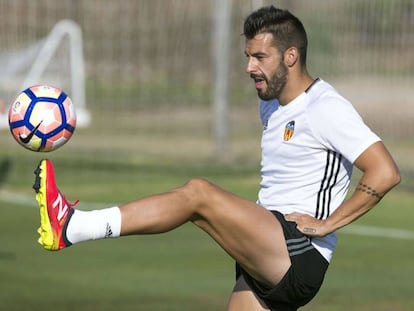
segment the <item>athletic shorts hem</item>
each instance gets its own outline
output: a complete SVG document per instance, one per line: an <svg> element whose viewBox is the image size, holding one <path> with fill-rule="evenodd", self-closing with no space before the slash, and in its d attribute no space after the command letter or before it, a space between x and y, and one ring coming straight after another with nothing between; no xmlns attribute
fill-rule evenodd
<svg viewBox="0 0 414 311"><path fill-rule="evenodd" d="M292 264L280 282L275 287L270 287L263 284L253 278L236 263L236 277L243 275L246 282L254 293L264 301L271 310L284 311L294 311L311 301L320 289L329 263L311 243L310 238L302 234L296 227L296 223L287 221L282 214L276 211L271 211L279 221L282 226Z"/></svg>

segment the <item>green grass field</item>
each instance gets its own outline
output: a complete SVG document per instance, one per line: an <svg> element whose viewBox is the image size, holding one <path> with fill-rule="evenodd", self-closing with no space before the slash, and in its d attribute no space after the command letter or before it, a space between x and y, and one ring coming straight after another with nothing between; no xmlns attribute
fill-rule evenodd
<svg viewBox="0 0 414 311"><path fill-rule="evenodd" d="M7 177L0 189L1 196L0 205L0 311L99 310L143 310L150 311L173 310L224 310L233 284L233 261L203 232L190 223L173 232L155 236L138 236L83 243L57 253L44 251L37 243L38 212L31 187L39 155L28 154L25 161L9 160ZM414 194L401 186L391 193L368 215L357 222L358 226L384 228L384 232L372 236L353 232L352 225L348 231L339 233L339 245L324 285L315 300L301 310L336 311L349 310L374 311L405 311L414 310L414 269L413 210ZM116 203L122 203L147 194L164 191L182 184L190 177L205 177L227 189L255 201L259 178L257 165L224 165L201 163L189 163L184 167L173 162L147 161L125 164L121 161L108 163L82 159L76 163L57 157L55 161L58 182L69 199L81 198L80 209L103 208ZM411 234L400 238L388 237L389 228L397 228Z"/></svg>

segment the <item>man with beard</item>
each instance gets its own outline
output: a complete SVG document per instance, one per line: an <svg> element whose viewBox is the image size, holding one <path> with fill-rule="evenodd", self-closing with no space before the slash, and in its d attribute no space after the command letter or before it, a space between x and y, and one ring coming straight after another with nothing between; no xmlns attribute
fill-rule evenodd
<svg viewBox="0 0 414 311"><path fill-rule="evenodd" d="M260 116L263 123L261 184L257 202L252 202L230 193L203 179L192 179L182 186L169 192L146 197L115 207L92 211L81 211L68 202L56 186L53 167L49 160L42 160L37 170L34 188L40 208L41 222L39 243L49 250L59 250L83 241L136 234L154 234L169 231L187 222L192 222L207 233L236 261L237 273L236 282L228 304L228 310L294 310L310 301L320 288L336 244L335 231L359 218L377 204L384 195L400 181L398 168L379 137L367 127L349 102L339 95L332 86L320 79L311 77L306 68L307 37L302 23L289 12L269 6L253 12L244 22L245 52L247 59L247 72L254 81L260 99ZM353 194L345 200L349 186L353 165L362 171L362 176Z"/></svg>

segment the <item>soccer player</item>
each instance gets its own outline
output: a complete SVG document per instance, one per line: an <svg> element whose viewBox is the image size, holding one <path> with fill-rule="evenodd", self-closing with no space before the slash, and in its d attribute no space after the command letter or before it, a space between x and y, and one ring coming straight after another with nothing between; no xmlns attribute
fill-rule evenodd
<svg viewBox="0 0 414 311"><path fill-rule="evenodd" d="M287 11L270 6L259 9L246 18L244 25L246 70L254 82L260 101L260 115L263 125L261 183L257 202L252 202L224 190L204 179L192 179L182 186L169 192L150 196L122 205L101 210L83 211L73 208L56 186L53 166L49 160L42 160L37 168L34 188L40 208L41 221L39 243L49 250L59 250L83 241L136 234L154 234L169 231L187 222L192 222L207 233L236 261L237 273L236 282L228 304L228 310L238 311L271 310L296 310L310 301L319 290L336 245L335 231L353 222L374 207L388 191L400 182L400 175L397 167L380 138L368 128L350 103L324 80L311 77L306 68L307 36L301 21ZM363 172L354 192L346 199L353 165Z"/></svg>

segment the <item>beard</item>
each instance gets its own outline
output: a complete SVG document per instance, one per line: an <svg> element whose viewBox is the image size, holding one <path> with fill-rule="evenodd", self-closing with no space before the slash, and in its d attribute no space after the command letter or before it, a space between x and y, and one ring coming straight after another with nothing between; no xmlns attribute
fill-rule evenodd
<svg viewBox="0 0 414 311"><path fill-rule="evenodd" d="M266 81L267 87L265 90L258 90L258 97L263 100L266 101L274 99L278 99L285 86L287 82L288 69L284 63L280 62L278 67L275 73L268 79L264 76L261 77Z"/></svg>

